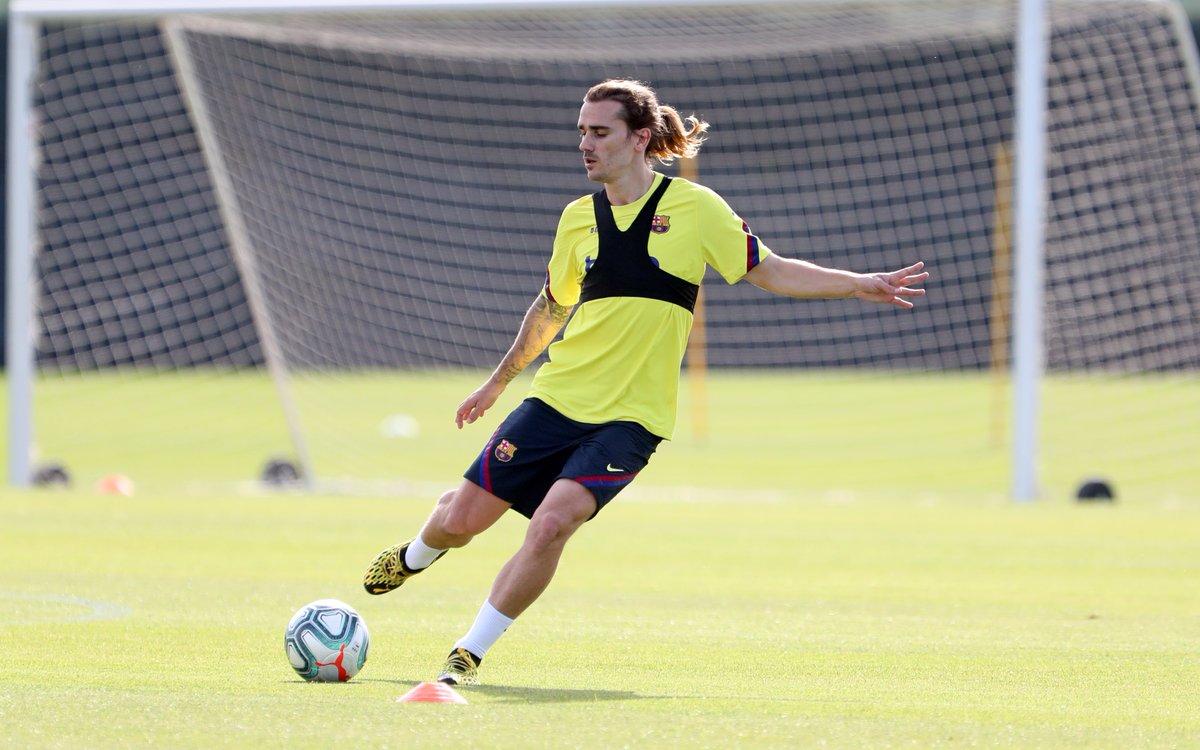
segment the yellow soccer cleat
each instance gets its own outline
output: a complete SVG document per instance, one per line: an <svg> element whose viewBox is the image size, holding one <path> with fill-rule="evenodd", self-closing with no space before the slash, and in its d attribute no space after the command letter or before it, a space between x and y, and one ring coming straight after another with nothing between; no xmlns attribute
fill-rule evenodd
<svg viewBox="0 0 1200 750"><path fill-rule="evenodd" d="M474 686L479 684L478 673L478 667L482 660L481 657L477 657L465 648L456 648L448 657L437 678L438 682L454 686Z"/></svg>
<svg viewBox="0 0 1200 750"><path fill-rule="evenodd" d="M421 572L426 568L414 570L408 567L404 562L405 553L411 541L387 548L377 555L368 568L363 579L364 587L368 594L377 595L387 593L400 587L410 577ZM440 559L441 555L434 559Z"/></svg>

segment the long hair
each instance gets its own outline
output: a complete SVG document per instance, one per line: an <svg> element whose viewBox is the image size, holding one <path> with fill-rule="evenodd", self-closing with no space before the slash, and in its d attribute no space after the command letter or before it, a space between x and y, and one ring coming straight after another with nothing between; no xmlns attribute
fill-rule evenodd
<svg viewBox="0 0 1200 750"><path fill-rule="evenodd" d="M704 133L710 125L692 114L684 120L674 108L659 103L655 91L645 84L635 80L611 79L598 84L590 88L584 98L584 102L617 101L623 105L622 119L632 131L647 128L652 132L646 153L647 160L656 159L663 164L670 164L676 157L690 158L696 155L705 139Z"/></svg>

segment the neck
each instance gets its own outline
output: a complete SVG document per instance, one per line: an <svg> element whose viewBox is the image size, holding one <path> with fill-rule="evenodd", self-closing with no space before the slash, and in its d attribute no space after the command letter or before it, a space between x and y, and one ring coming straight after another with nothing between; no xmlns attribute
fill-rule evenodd
<svg viewBox="0 0 1200 750"><path fill-rule="evenodd" d="M612 182L605 184L606 193L610 203L615 206L627 205L636 201L648 191L654 180L655 174L648 164L642 169L634 170Z"/></svg>

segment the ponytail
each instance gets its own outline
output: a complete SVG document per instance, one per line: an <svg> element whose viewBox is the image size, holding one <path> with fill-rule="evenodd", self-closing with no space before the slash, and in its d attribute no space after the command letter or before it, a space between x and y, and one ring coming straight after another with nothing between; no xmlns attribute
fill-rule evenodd
<svg viewBox="0 0 1200 750"><path fill-rule="evenodd" d="M670 163L676 158L694 158L698 153L701 145L704 141L709 124L693 115L683 119L674 108L666 105L658 105L658 120L662 125L661 129L654 127L647 151L648 157L655 158L665 165Z"/></svg>

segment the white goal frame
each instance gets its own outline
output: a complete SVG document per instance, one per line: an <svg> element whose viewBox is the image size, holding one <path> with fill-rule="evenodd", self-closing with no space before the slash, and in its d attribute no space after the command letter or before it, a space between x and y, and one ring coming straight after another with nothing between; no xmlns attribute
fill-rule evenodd
<svg viewBox="0 0 1200 750"><path fill-rule="evenodd" d="M35 307L36 179L33 83L39 56L38 27L44 21L178 16L203 13L340 12L506 8L552 8L641 6L645 0L302 0L109 0L101 5L94 0L11 0L9 4L9 50L7 172L7 282L8 474L11 487L28 487L32 480L32 392L35 375L34 324ZM1046 116L1049 31L1046 0L1018 0L1015 48L1015 154L1013 189L1014 258L1012 371L1014 393L1010 496L1017 501L1033 501L1038 495L1038 444L1039 392L1043 374L1043 278L1046 207ZM656 5L729 5L729 0L656 0ZM1178 17L1177 28L1186 28L1186 15L1175 0L1168 0ZM1188 67L1193 81L1200 81L1200 65L1191 58ZM302 440L292 428L299 455L304 456ZM812 4L814 0L790 0L797 4ZM287 411L286 388L281 393Z"/></svg>

